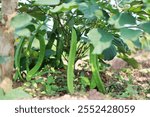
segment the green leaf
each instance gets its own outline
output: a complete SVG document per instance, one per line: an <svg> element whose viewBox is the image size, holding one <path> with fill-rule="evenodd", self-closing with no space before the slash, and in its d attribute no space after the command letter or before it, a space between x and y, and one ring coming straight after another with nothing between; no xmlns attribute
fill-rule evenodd
<svg viewBox="0 0 150 117"><path fill-rule="evenodd" d="M121 28L127 26L136 25L136 21L135 17L133 17L131 13L125 12L124 12L120 14L117 14L113 16L109 19L109 23L112 25L113 25L117 28Z"/></svg>
<svg viewBox="0 0 150 117"><path fill-rule="evenodd" d="M91 29L88 34L88 36L90 40L94 47L93 55L94 54L100 54L106 49L110 47L113 39L113 35L111 33L104 31L106 30L101 29L93 28L95 29Z"/></svg>
<svg viewBox="0 0 150 117"><path fill-rule="evenodd" d="M47 84L51 84L55 82L54 78L51 76L50 75L47 79Z"/></svg>
<svg viewBox="0 0 150 117"><path fill-rule="evenodd" d="M39 20L40 20L44 21L46 18L46 14L45 14L39 9L37 8L39 7L36 7L32 9L33 10L28 13L28 14Z"/></svg>
<svg viewBox="0 0 150 117"><path fill-rule="evenodd" d="M30 24L32 19L33 18L29 15L25 13L21 13L19 14L13 18L12 18L11 22L11 26L16 29L19 28L23 28Z"/></svg>
<svg viewBox="0 0 150 117"><path fill-rule="evenodd" d="M18 88L16 89L14 89L9 92L5 94L5 97L4 95L2 99L6 100L10 100L21 99L31 98L31 95L30 95L22 90L23 89Z"/></svg>
<svg viewBox="0 0 150 117"><path fill-rule="evenodd" d="M30 37L31 33L29 29L25 28L21 29L19 29L15 31L15 34L19 36L28 37Z"/></svg>
<svg viewBox="0 0 150 117"><path fill-rule="evenodd" d="M72 8L77 8L77 6L78 6L76 2L71 2L67 3L64 3L60 5L55 7L55 8L50 11L54 13L59 12L64 12L74 9Z"/></svg>
<svg viewBox="0 0 150 117"><path fill-rule="evenodd" d="M86 86L90 86L90 81L88 77L85 77L83 76L82 75L81 80L82 85Z"/></svg>
<svg viewBox="0 0 150 117"><path fill-rule="evenodd" d="M58 5L60 2L60 0L37 0L37 2L36 0L34 4L41 5Z"/></svg>
<svg viewBox="0 0 150 117"><path fill-rule="evenodd" d="M0 99L4 96L4 92L2 88L0 88Z"/></svg>
<svg viewBox="0 0 150 117"><path fill-rule="evenodd" d="M104 60L111 60L115 57L117 53L116 49L114 45L111 45L110 47L104 50L102 54L104 55Z"/></svg>
<svg viewBox="0 0 150 117"><path fill-rule="evenodd" d="M79 10L83 13L85 18L91 18L96 17L94 16L98 14L101 13L96 10L99 10L99 6L97 4L93 4L82 2L84 3L79 4Z"/></svg>
<svg viewBox="0 0 150 117"><path fill-rule="evenodd" d="M141 24L140 23L139 27L146 32L150 34L150 22L145 23Z"/></svg>
<svg viewBox="0 0 150 117"><path fill-rule="evenodd" d="M135 17L133 17L131 13L125 13L127 12L123 13L120 15L119 22L120 27L121 26L130 25L135 25L136 24L136 20Z"/></svg>
<svg viewBox="0 0 150 117"><path fill-rule="evenodd" d="M138 29L132 29L126 28L122 28L121 30L120 28L121 37L124 39L130 40L134 41L137 40L140 35L141 35L142 31Z"/></svg>

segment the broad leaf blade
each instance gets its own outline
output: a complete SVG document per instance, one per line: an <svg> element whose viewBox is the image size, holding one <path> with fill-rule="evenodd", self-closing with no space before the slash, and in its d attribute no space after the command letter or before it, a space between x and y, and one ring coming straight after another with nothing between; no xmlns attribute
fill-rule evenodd
<svg viewBox="0 0 150 117"><path fill-rule="evenodd" d="M35 3L35 4L40 5L58 5L60 2L60 0L37 0Z"/></svg>
<svg viewBox="0 0 150 117"><path fill-rule="evenodd" d="M31 37L30 36L31 33L29 29L25 28L17 30L16 30L15 34L19 36L27 37Z"/></svg>
<svg viewBox="0 0 150 117"><path fill-rule="evenodd" d="M93 28L95 29L90 30L88 34L88 36L90 40L94 47L94 49L93 53L96 54L100 54L106 49L110 47L112 42L113 38L112 34L101 29Z"/></svg>
<svg viewBox="0 0 150 117"><path fill-rule="evenodd" d="M64 12L74 9L72 8L77 8L77 6L76 2L70 2L68 3L64 3L60 5L55 7L55 8L50 11L54 13L59 12Z"/></svg>
<svg viewBox="0 0 150 117"><path fill-rule="evenodd" d="M11 26L16 29L19 28L23 28L30 24L30 23L32 19L33 18L29 15L25 13L20 13L22 14L19 14L12 19L11 22Z"/></svg>
<svg viewBox="0 0 150 117"><path fill-rule="evenodd" d="M9 100L22 99L31 98L31 95L30 95L22 90L23 89L18 88L16 89L14 89L7 93L5 95L3 98L5 100Z"/></svg>
<svg viewBox="0 0 150 117"><path fill-rule="evenodd" d="M125 12L121 13L119 15L119 13L111 17L110 16L109 22L110 24L115 26L117 28L123 28L121 27L136 25L136 18L131 15L133 14L130 13Z"/></svg>
<svg viewBox="0 0 150 117"><path fill-rule="evenodd" d="M79 4L79 10L83 13L85 18L93 18L95 15L97 10L99 10L99 8L97 4L93 4L82 2L84 3Z"/></svg>
<svg viewBox="0 0 150 117"><path fill-rule="evenodd" d="M150 34L150 22L145 23L141 24L140 23L139 27L146 32Z"/></svg>
<svg viewBox="0 0 150 117"><path fill-rule="evenodd" d="M104 55L104 60L111 60L116 56L117 52L117 51L114 45L111 45L110 47L104 50L102 54Z"/></svg>
<svg viewBox="0 0 150 117"><path fill-rule="evenodd" d="M127 28L123 28L120 30L121 36L122 38L128 40L132 40L133 41L137 40L140 35L141 35L142 31L138 29L131 29Z"/></svg>

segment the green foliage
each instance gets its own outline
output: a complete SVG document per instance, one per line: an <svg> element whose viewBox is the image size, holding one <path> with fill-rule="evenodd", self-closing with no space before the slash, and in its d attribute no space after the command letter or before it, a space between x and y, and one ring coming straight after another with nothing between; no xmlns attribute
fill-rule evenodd
<svg viewBox="0 0 150 117"><path fill-rule="evenodd" d="M11 26L16 29L23 28L30 24L32 19L32 17L26 13L21 13L19 14L12 19L11 22Z"/></svg>
<svg viewBox="0 0 150 117"><path fill-rule="evenodd" d="M23 89L18 88L16 89L14 89L9 92L5 94L4 93L1 88L0 91L0 100L10 100L23 99L27 99L32 98L32 96L22 90Z"/></svg>
<svg viewBox="0 0 150 117"><path fill-rule="evenodd" d="M31 23L32 17L29 15L25 13L20 13L22 14L19 14L13 18L12 18L11 22L11 26L14 28L15 28L16 31L15 32L16 35L25 37L29 37L30 35L30 30L27 28L25 27L27 26Z"/></svg>
<svg viewBox="0 0 150 117"><path fill-rule="evenodd" d="M22 3L19 3L19 12L17 16L13 18L11 22L11 26L15 28L16 40L15 63L16 71L15 80L19 79L25 81L30 81L34 80L39 73L37 72L47 65L49 65L53 68L58 69L64 69L67 71L67 86L70 93L75 93L74 78L76 77L74 73L74 65L77 60L89 55L88 54L90 47L94 47L90 52L90 60L92 75L92 80L88 81L85 77L81 82L86 85L90 85L90 88L94 88L97 87L99 91L105 93L105 87L103 83L99 74L102 69L100 66L105 62L102 60L111 60L117 55L119 56L130 64L135 68L138 66L136 61L132 58L129 58L129 56L134 49L141 48L149 49L150 42L148 39L150 32L150 20L149 16L150 14L148 5L149 1L145 0L143 1L131 1L125 0L120 2L116 0L116 4L114 6L107 1L89 0L62 0L64 1L56 0L38 0L34 1L27 1L30 2L26 4ZM50 81L54 78L49 78L45 85L45 91L49 94L57 89L57 85L53 85ZM0 58L0 63L4 62L4 58ZM26 74L25 79L21 74L25 72ZM65 61L68 66L66 70ZM49 73L49 69L47 72Z"/></svg>
<svg viewBox="0 0 150 117"><path fill-rule="evenodd" d="M83 2L79 4L79 10L83 13L85 18L90 18L88 19L93 18L96 16L96 12L98 12L99 8L98 4L95 3L93 4L89 2Z"/></svg>
<svg viewBox="0 0 150 117"><path fill-rule="evenodd" d="M46 93L46 94L51 95L55 95L56 93L59 89L60 88L56 85L55 84L55 79L54 78L50 76L51 77L48 77L46 82L44 84L45 89Z"/></svg>
<svg viewBox="0 0 150 117"><path fill-rule="evenodd" d="M149 29L150 25L150 22L146 22L148 23L143 23L138 26L143 30L145 31L143 32L146 32L150 34L150 27Z"/></svg>
<svg viewBox="0 0 150 117"><path fill-rule="evenodd" d="M106 49L110 47L112 42L113 38L112 34L109 33L101 29L93 29L89 31L88 36L91 41L91 42L94 47L93 53L96 54L100 54Z"/></svg>
<svg viewBox="0 0 150 117"><path fill-rule="evenodd" d="M41 5L58 5L60 2L60 0L36 0L34 4Z"/></svg>
<svg viewBox="0 0 150 117"><path fill-rule="evenodd" d="M136 25L136 20L134 16L132 16L132 14L127 12L123 12L123 13L116 14L109 19L109 23L112 25L113 25L117 28L121 28L127 26Z"/></svg>
<svg viewBox="0 0 150 117"><path fill-rule="evenodd" d="M77 7L77 4L74 2L70 2L68 3L64 3L60 5L55 7L55 8L50 11L53 13L61 12L65 12L71 10L72 10L72 9Z"/></svg>
<svg viewBox="0 0 150 117"><path fill-rule="evenodd" d="M130 40L134 41L137 40L140 35L141 35L142 31L138 29L133 29L124 28L120 29L121 36L123 39Z"/></svg>
<svg viewBox="0 0 150 117"><path fill-rule="evenodd" d="M114 45L111 45L110 47L104 50L102 54L103 54L104 58L104 60L111 60L116 56L117 52L117 51Z"/></svg>

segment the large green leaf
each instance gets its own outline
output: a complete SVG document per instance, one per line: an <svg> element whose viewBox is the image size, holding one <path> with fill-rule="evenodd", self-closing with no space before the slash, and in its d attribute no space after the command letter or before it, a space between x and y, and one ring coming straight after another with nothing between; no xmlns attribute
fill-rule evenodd
<svg viewBox="0 0 150 117"><path fill-rule="evenodd" d="M40 5L58 5L60 2L60 0L37 0L35 3L35 4Z"/></svg>
<svg viewBox="0 0 150 117"><path fill-rule="evenodd" d="M50 11L54 13L59 12L64 12L70 10L74 9L72 8L77 8L77 6L78 6L76 2L71 2L67 3L64 3L60 5L55 7L55 8Z"/></svg>
<svg viewBox="0 0 150 117"><path fill-rule="evenodd" d="M150 22L145 23L141 24L140 23L139 27L146 32L150 34Z"/></svg>
<svg viewBox="0 0 150 117"><path fill-rule="evenodd" d="M0 97L0 99L5 100L10 100L21 99L25 99L33 97L32 96L22 90L23 89L18 88L16 89L14 89L7 93L3 96Z"/></svg>
<svg viewBox="0 0 150 117"><path fill-rule="evenodd" d="M135 17L133 17L131 13L125 13L127 12L123 13L120 15L119 22L120 27L121 26L130 25L135 25L136 24L136 20Z"/></svg>
<svg viewBox="0 0 150 117"><path fill-rule="evenodd" d="M117 28L119 28L127 26L136 25L136 20L135 16L134 18L132 14L127 12L124 12L120 14L117 14L113 16L109 19L109 23L113 25Z"/></svg>
<svg viewBox="0 0 150 117"><path fill-rule="evenodd" d="M33 18L29 15L25 13L21 13L19 14L13 18L11 22L11 26L16 29L19 28L23 28L30 24L30 23L32 19Z"/></svg>
<svg viewBox="0 0 150 117"><path fill-rule="evenodd" d="M100 54L106 49L110 47L113 39L113 35L112 34L108 32L103 30L104 29L99 29L95 28L91 30L90 30L88 34L88 36L90 40L94 47L94 49L93 53L96 54Z"/></svg>
<svg viewBox="0 0 150 117"><path fill-rule="evenodd" d="M93 4L82 2L84 3L79 4L79 10L83 13L85 18L92 18L96 16L94 15L101 13L97 11L99 10L99 8L97 4Z"/></svg>
<svg viewBox="0 0 150 117"><path fill-rule="evenodd" d="M30 36L31 33L29 29L25 28L17 30L16 30L15 34L19 36L27 37L31 37Z"/></svg>
<svg viewBox="0 0 150 117"><path fill-rule="evenodd" d="M122 28L121 30L120 28L120 33L122 38L125 39L134 41L137 40L140 35L141 35L142 31L138 29L132 29L126 28Z"/></svg>
<svg viewBox="0 0 150 117"><path fill-rule="evenodd" d="M110 47L104 50L102 54L104 55L104 60L111 60L116 56L117 52L117 51L114 45L111 45Z"/></svg>

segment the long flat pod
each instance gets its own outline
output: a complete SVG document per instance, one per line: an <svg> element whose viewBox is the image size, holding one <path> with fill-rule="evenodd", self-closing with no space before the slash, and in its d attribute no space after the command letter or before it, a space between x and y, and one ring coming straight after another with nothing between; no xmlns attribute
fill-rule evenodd
<svg viewBox="0 0 150 117"><path fill-rule="evenodd" d="M77 37L75 29L72 28L71 44L69 55L69 58L67 72L67 84L68 90L71 94L74 93L73 78L74 80L74 67L75 59L77 44Z"/></svg>
<svg viewBox="0 0 150 117"><path fill-rule="evenodd" d="M90 62L92 73L92 77L94 80L99 91L103 93L105 93L105 88L103 83L100 77L99 72L98 63L98 59L96 54L92 54L93 50L94 47L91 45L90 46Z"/></svg>
<svg viewBox="0 0 150 117"><path fill-rule="evenodd" d="M17 80L19 76L21 79L21 80L25 80L22 78L22 76L20 72L20 62L21 54L23 47L25 39L26 38L21 38L18 46L17 47L15 54L15 62L16 72L14 80Z"/></svg>
<svg viewBox="0 0 150 117"><path fill-rule="evenodd" d="M40 43L40 49L39 56L38 60L36 64L27 74L27 81L30 81L32 77L39 69L40 68L44 58L45 52L45 42L43 36L39 34L38 37L38 39Z"/></svg>

